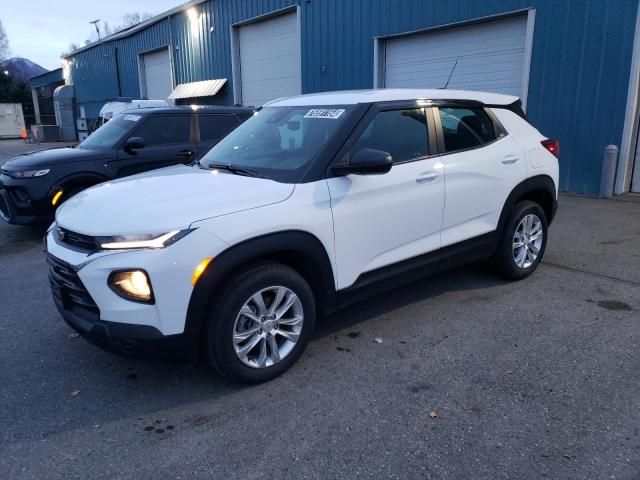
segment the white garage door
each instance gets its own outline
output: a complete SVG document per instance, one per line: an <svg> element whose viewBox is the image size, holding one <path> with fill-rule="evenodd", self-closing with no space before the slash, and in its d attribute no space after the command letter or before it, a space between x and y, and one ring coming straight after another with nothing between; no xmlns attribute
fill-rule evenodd
<svg viewBox="0 0 640 480"><path fill-rule="evenodd" d="M453 69L448 89L478 90L508 94L523 97L523 76L525 60L525 44L527 21L526 15L520 16L473 25L448 29L387 40L385 45L384 86L388 88L443 88Z"/></svg>
<svg viewBox="0 0 640 480"><path fill-rule="evenodd" d="M142 55L144 72L145 92L147 98L154 100L166 100L172 91L171 70L169 51L168 49L163 49L158 51Z"/></svg>
<svg viewBox="0 0 640 480"><path fill-rule="evenodd" d="M259 106L270 100L281 97L296 95L301 93L300 57L300 48L297 23L297 13L292 13L239 27L239 47L241 90L242 104L248 106Z"/></svg>

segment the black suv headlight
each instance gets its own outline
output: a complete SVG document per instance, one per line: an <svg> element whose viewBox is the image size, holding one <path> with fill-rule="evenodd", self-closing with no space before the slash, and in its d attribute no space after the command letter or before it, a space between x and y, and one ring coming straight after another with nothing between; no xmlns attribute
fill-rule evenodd
<svg viewBox="0 0 640 480"><path fill-rule="evenodd" d="M8 171L4 170L3 173L15 178L25 178L40 177L46 175L50 172L50 169L37 169L39 170L19 171Z"/></svg>

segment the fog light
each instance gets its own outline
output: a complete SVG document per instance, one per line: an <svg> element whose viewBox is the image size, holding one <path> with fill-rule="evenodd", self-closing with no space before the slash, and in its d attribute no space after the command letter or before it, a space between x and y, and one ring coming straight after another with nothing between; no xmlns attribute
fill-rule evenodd
<svg viewBox="0 0 640 480"><path fill-rule="evenodd" d="M133 270L131 271L124 271L112 272L109 278L108 283L111 289L120 296L128 300L146 303L154 303L152 288L150 280L146 272L142 270Z"/></svg>

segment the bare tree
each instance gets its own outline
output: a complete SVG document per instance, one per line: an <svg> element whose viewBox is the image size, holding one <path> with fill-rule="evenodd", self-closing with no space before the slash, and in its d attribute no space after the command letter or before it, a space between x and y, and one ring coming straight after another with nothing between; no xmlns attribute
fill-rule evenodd
<svg viewBox="0 0 640 480"><path fill-rule="evenodd" d="M116 32L114 32L106 21L102 21L101 33L103 38L111 35Z"/></svg>
<svg viewBox="0 0 640 480"><path fill-rule="evenodd" d="M0 21L0 61L4 60L9 56L10 52L9 40L1 20Z"/></svg>
<svg viewBox="0 0 640 480"><path fill-rule="evenodd" d="M80 44L73 42L71 43L70 43L65 51L61 52L61 56L65 56L70 54L82 47L81 46Z"/></svg>
<svg viewBox="0 0 640 480"><path fill-rule="evenodd" d="M153 14L146 12L134 12L123 15L122 20L123 23L112 28L106 21L102 21L99 25L100 37L104 39L104 38L119 32L143 22L153 17ZM67 51L63 52L62 55L67 55L80 48L81 48L81 45L74 42L68 45ZM95 42L99 39L96 32L92 32L89 37L89 38L84 41L85 46Z"/></svg>
<svg viewBox="0 0 640 480"><path fill-rule="evenodd" d="M123 15L121 24L111 29L111 33L116 33L136 25L145 21L153 17L154 15L150 13L146 12L134 12Z"/></svg>

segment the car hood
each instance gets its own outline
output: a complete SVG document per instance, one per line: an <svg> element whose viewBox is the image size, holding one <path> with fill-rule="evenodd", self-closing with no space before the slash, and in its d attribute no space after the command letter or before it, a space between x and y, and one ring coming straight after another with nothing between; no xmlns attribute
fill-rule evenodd
<svg viewBox="0 0 640 480"><path fill-rule="evenodd" d="M276 203L286 200L293 193L294 185L276 182L272 180L243 176L180 165L157 170L101 184L79 193L61 205L56 212L56 222L61 226L76 232L94 236L145 233L165 233L172 230L188 228L193 222Z"/></svg>
<svg viewBox="0 0 640 480"><path fill-rule="evenodd" d="M37 168L72 162L92 160L102 158L111 157L108 152L97 150L91 150L76 148L65 147L63 148L58 148L42 150L38 150L22 154L9 160L3 165L3 169L10 171L13 170L22 170L30 168Z"/></svg>

